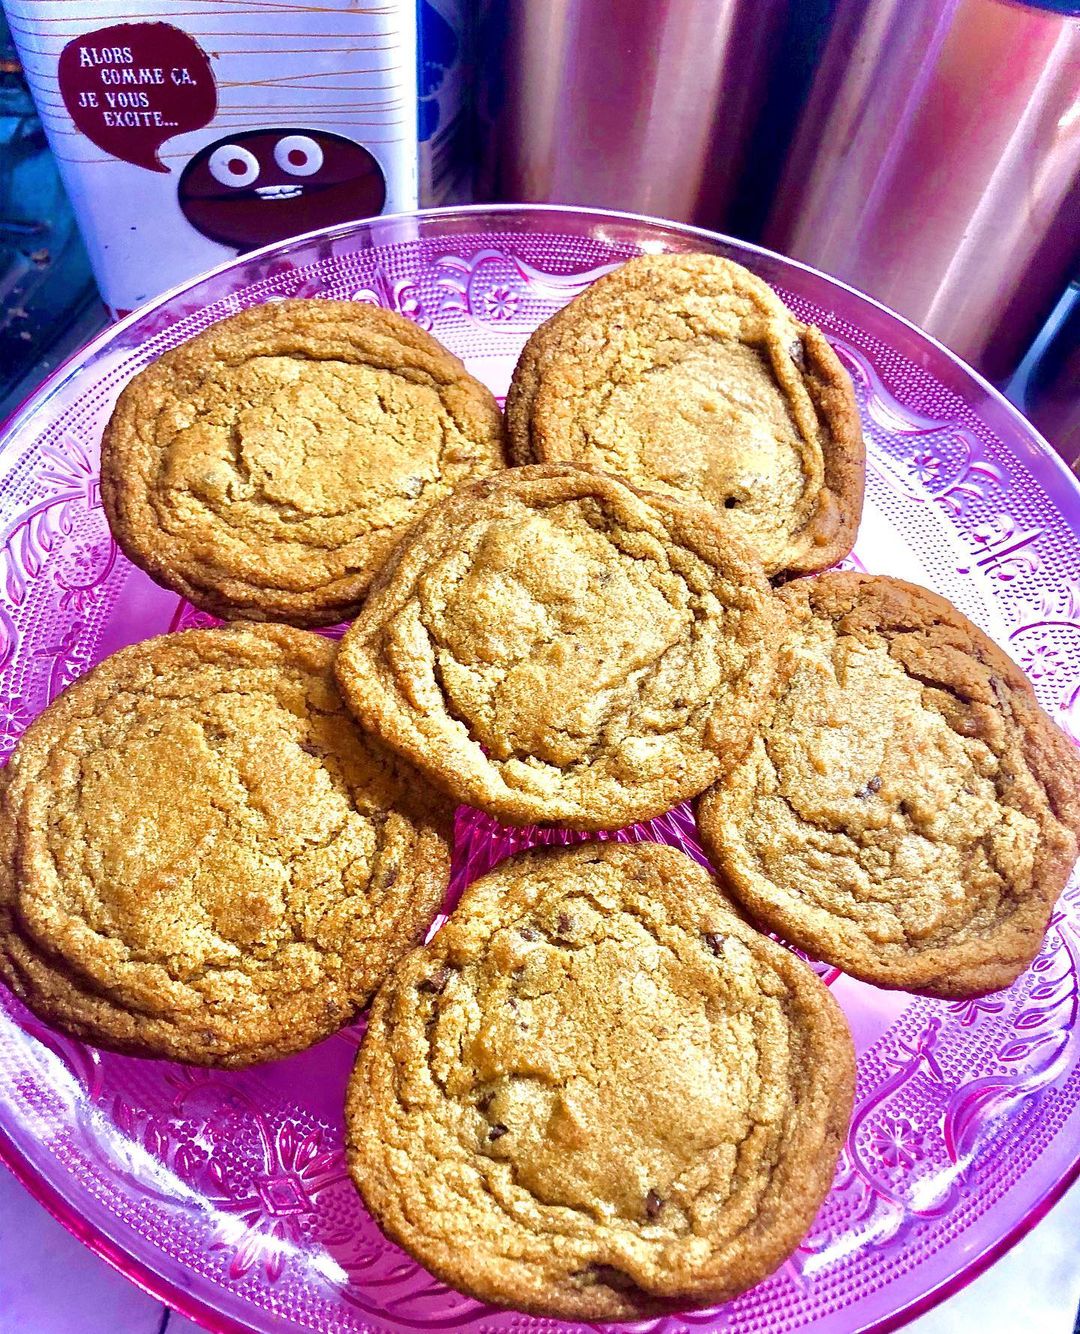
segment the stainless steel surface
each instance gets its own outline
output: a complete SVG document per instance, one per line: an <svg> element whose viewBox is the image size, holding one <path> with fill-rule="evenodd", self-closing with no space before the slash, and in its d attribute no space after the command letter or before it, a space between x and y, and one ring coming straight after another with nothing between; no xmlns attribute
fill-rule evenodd
<svg viewBox="0 0 1080 1334"><path fill-rule="evenodd" d="M496 198L534 202L578 203L636 211L710 225L721 224L738 179L786 6L783 0L512 0L504 10L507 27L501 46L503 96L493 124Z"/></svg>
<svg viewBox="0 0 1080 1334"><path fill-rule="evenodd" d="M897 309L996 380L1012 371L1063 288L1080 250L1080 20L1010 0L842 0L766 232L766 243L848 281Z"/></svg>

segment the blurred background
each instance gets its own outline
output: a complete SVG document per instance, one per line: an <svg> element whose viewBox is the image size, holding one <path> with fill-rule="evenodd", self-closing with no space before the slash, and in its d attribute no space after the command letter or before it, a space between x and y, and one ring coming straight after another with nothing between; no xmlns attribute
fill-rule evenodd
<svg viewBox="0 0 1080 1334"><path fill-rule="evenodd" d="M331 221L419 205L512 200L584 204L685 220L781 251L865 290L924 328L1011 395L1072 467L1080 461L1080 1L1054 0L413 0L357 9L347 0L245 7L249 18L187 17L164 0L103 5L74 0L3 0L8 18L0 35L0 412L111 316L247 247ZM174 68L183 42L206 67L176 92L129 92L130 125L91 111L100 55L120 71L111 87L138 88L139 70ZM251 222L272 150L281 169L325 185L321 195L288 174L268 188L300 199L271 224ZM143 49L141 34L154 19L171 24L171 51ZM377 72L358 93L357 64Z"/></svg>

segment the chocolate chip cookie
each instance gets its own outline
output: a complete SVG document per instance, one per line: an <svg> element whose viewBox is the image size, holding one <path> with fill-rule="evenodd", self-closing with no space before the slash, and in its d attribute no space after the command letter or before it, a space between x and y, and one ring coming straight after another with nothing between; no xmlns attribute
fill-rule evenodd
<svg viewBox="0 0 1080 1334"><path fill-rule="evenodd" d="M760 566L711 509L642 493L610 475L565 465L537 465L507 471L457 493L427 514L400 545L341 645L336 672L347 702L359 721L454 797L517 825L554 820L576 828L612 828L654 816L707 786L745 750L767 694L782 620Z"/></svg>
<svg viewBox="0 0 1080 1334"><path fill-rule="evenodd" d="M864 445L851 380L821 332L794 319L768 285L737 263L708 254L670 254L638 257L600 279L532 334L517 365L506 404L511 456L516 463L573 461L609 470L644 488L710 502L721 509L734 531L755 548L769 575L821 571L849 552L859 524L864 490Z"/></svg>
<svg viewBox="0 0 1080 1334"><path fill-rule="evenodd" d="M322 626L353 616L375 574L407 525L456 486L504 466L502 417L493 396L438 341L403 316L361 303L316 299L269 302L223 320L159 358L134 378L121 395L102 442L102 496L112 532L129 558L161 583L218 616Z"/></svg>
<svg viewBox="0 0 1080 1334"><path fill-rule="evenodd" d="M507 860L472 886L431 944L406 956L378 995L347 1094L347 1156L353 1179L381 1227L441 1279L490 1302L573 1320L617 1320L722 1301L769 1275L800 1242L830 1186L851 1113L854 1072L852 1040L837 1004L805 964L739 920L704 870L676 849L650 844L585 843L572 849L540 849Z"/></svg>
<svg viewBox="0 0 1080 1334"><path fill-rule="evenodd" d="M317 635L279 626L240 626L162 636L121 650L68 689L24 733L4 774L0 822L0 975L40 1017L86 1041L132 1054L221 1066L239 1066L299 1051L353 1019L399 955L422 938L448 883L449 812L416 778L399 772L361 736L347 715L333 683L331 643Z"/></svg>
<svg viewBox="0 0 1080 1334"><path fill-rule="evenodd" d="M814 955L870 982L948 997L976 995L1011 984L1039 950L1051 910L1077 855L1080 830L1080 758L1076 747L1041 710L1024 675L984 634L941 597L896 579L837 572L788 585L781 594L793 618L783 682L748 754L697 806L700 833L727 889L756 920Z"/></svg>

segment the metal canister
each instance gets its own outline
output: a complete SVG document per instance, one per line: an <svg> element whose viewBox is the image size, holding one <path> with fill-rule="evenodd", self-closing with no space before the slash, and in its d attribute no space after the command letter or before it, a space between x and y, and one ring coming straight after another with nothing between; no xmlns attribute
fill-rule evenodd
<svg viewBox="0 0 1080 1334"><path fill-rule="evenodd" d="M494 8L505 26L493 48L501 89L492 119L486 193L493 198L609 207L716 225L722 221L738 180L787 6L786 0L516 0Z"/></svg>
<svg viewBox="0 0 1080 1334"><path fill-rule="evenodd" d="M765 236L766 243L861 288L912 319L993 379L1001 380L1014 369L1057 298L1080 252L1080 5L1063 0L842 0L795 139Z"/></svg>

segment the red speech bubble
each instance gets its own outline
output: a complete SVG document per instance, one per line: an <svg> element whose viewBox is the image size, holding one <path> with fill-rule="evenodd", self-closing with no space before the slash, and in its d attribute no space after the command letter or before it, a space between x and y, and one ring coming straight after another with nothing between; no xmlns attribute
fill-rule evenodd
<svg viewBox="0 0 1080 1334"><path fill-rule="evenodd" d="M203 127L214 117L217 103L216 86L208 57L187 33L166 22L122 23L86 33L66 44L59 57L58 79L63 101L77 129L111 156L155 172L169 171L158 159L158 148L172 136Z"/></svg>

